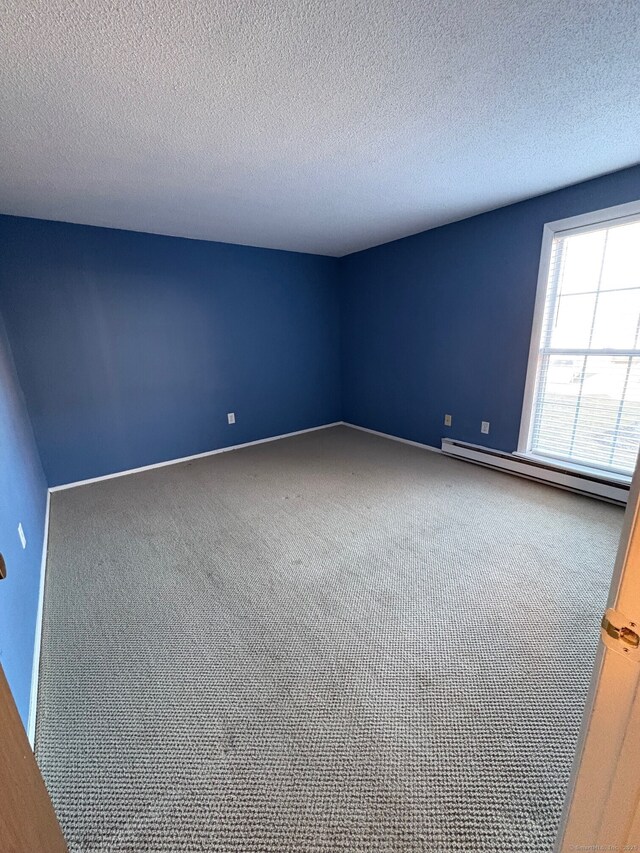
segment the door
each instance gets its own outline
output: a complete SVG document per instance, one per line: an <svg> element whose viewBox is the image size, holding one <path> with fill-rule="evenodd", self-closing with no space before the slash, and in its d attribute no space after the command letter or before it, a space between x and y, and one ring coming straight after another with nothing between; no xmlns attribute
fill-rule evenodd
<svg viewBox="0 0 640 853"><path fill-rule="evenodd" d="M559 853L582 851L640 851L640 464L636 469L631 488L605 617L579 744L556 848Z"/></svg>
<svg viewBox="0 0 640 853"><path fill-rule="evenodd" d="M34 757L3 671L0 666L0 837L2 853L64 853L67 848L44 783Z"/></svg>

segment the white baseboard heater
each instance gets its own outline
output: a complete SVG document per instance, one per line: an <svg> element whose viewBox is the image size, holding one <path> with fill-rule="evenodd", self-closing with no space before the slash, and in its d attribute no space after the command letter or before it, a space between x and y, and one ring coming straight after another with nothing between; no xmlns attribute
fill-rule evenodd
<svg viewBox="0 0 640 853"><path fill-rule="evenodd" d="M447 455L462 459L469 462L497 469L522 477L611 502L617 504L626 505L629 492L629 483L608 478L604 473L601 477L596 473L568 470L549 462L525 458L525 457L450 439L442 438L442 452Z"/></svg>

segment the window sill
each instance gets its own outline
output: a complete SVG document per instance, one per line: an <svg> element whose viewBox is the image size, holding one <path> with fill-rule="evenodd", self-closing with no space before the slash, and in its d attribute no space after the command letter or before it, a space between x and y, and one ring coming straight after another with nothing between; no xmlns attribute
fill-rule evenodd
<svg viewBox="0 0 640 853"><path fill-rule="evenodd" d="M611 472L571 462L564 461L553 457L549 457L528 452L514 451L514 456L534 462L549 468L590 477L601 482L619 485L629 485L633 477L622 474Z"/></svg>

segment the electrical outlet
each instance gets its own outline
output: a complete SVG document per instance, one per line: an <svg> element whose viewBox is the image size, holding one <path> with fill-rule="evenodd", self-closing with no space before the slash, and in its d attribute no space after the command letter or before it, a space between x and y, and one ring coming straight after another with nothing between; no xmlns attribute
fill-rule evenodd
<svg viewBox="0 0 640 853"><path fill-rule="evenodd" d="M444 425L450 427L452 424L452 416L449 414L445 414L444 419Z"/></svg>
<svg viewBox="0 0 640 853"><path fill-rule="evenodd" d="M26 547L26 539L23 528L21 523L19 523L18 526L18 533L21 543L23 549L27 548Z"/></svg>
<svg viewBox="0 0 640 853"><path fill-rule="evenodd" d="M486 434L488 434L490 430L490 422L485 421L481 421L481 433Z"/></svg>
<svg viewBox="0 0 640 853"><path fill-rule="evenodd" d="M227 415L229 425L235 424L235 413L232 412Z"/></svg>

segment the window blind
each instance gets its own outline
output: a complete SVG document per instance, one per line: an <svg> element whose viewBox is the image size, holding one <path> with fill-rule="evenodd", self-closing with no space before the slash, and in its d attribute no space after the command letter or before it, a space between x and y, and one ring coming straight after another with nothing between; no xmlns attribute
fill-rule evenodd
<svg viewBox="0 0 640 853"><path fill-rule="evenodd" d="M624 474L633 474L640 443L640 218L620 224L608 224L556 235L552 244L530 429L529 450L534 454Z"/></svg>

